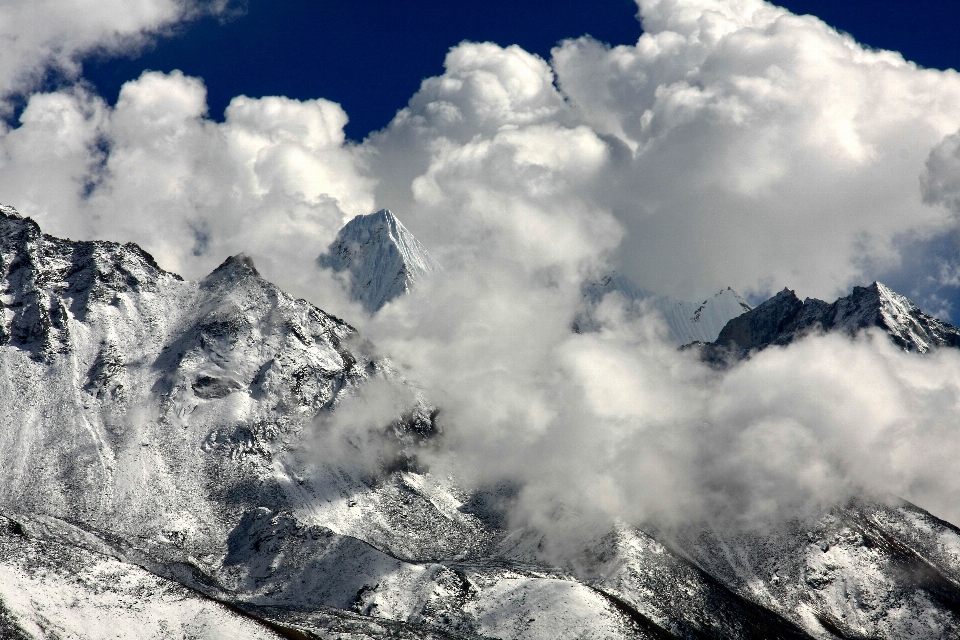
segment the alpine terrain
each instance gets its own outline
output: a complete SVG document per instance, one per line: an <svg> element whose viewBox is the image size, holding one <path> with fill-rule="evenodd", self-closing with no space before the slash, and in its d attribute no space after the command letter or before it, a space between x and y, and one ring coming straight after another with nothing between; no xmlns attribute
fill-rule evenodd
<svg viewBox="0 0 960 640"><path fill-rule="evenodd" d="M867 287L855 287L852 293L830 304L817 299L808 298L801 302L792 290L786 289L749 312L730 320L711 344L703 346L705 358L714 362L747 357L750 352L774 345L784 346L805 335L830 331L840 331L853 335L863 329L874 327L883 329L897 345L906 350L924 353L938 347L960 347L960 329L924 313L913 302L877 281Z"/></svg>
<svg viewBox="0 0 960 640"><path fill-rule="evenodd" d="M285 293L261 277L249 257L233 256L197 283L165 271L137 245L63 240L43 234L35 222L4 206L0 218L0 638L196 638L661 639L960 638L960 529L900 499L853 501L769 531L731 534L706 526L668 535L619 522L568 560L550 559L543 552L551 531L511 528L507 511L518 488L505 484L471 490L453 477L434 475L421 461L423 451L444 441L437 408L347 323ZM787 291L752 310L730 289L699 305L661 308L678 342L709 338L716 349L747 350L799 339L806 332L880 326L903 347L919 351L960 344L959 330L926 315L878 283L831 304L798 301ZM350 274L351 291L372 312L438 267L391 213L383 211L350 221L320 263ZM394 388L396 411L364 440L338 440L337 418L370 392ZM325 455L339 446L350 447L356 456Z"/></svg>

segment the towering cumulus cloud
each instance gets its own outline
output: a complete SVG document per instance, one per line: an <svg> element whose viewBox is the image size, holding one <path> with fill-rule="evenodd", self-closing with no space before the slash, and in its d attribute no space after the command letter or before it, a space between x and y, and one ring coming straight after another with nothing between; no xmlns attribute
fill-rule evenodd
<svg viewBox="0 0 960 640"><path fill-rule="evenodd" d="M449 51L444 75L428 79L389 126L355 147L343 139L346 113L325 100L236 99L223 123L208 121L201 82L182 76L149 74L127 85L115 109L79 86L32 96L19 126L3 133L3 185L7 197L55 232L140 240L169 266L197 274L240 247L268 263L282 244L302 259L303 270L345 219L383 207L392 208L435 253L459 255L488 232L539 259L552 247L569 262L607 261L655 292L694 299L726 286L757 295L791 285L802 295L832 297L879 270L896 270L903 238L929 238L954 223L943 206L923 203L919 179L932 148L960 127L960 79L955 72L920 69L894 52L869 50L811 16L798 16L761 1L640 1L644 33L635 45L610 47L586 37L561 43L548 62L515 46L465 42ZM143 10L103 32L68 22L71 36L38 34L35 41L80 42L54 56L38 43L17 70L60 67L92 47L115 47L128 33L143 34L200 9L179 4ZM172 234L139 233L159 220ZM281 271L265 265L267 275L283 281Z"/></svg>
<svg viewBox="0 0 960 640"><path fill-rule="evenodd" d="M435 201L437 179L449 174L462 153L512 137L539 135L538 148L573 148L567 138L582 130L605 149L602 154L571 153L593 172L576 193L591 207L613 214L626 232L616 258L623 269L654 290L692 298L726 285L760 293L789 284L807 295L833 296L864 277L863 264L885 269L897 266L897 239L907 233L932 235L949 222L943 211L923 204L918 180L931 147L960 127L960 80L956 73L921 69L892 52L868 50L813 17L798 17L764 2L663 2L639 2L645 32L635 46L608 47L588 37L565 42L555 49L551 66L515 48L465 44L450 51L444 76L427 80L409 106L373 144L378 151L393 150L376 169L382 180L378 196L392 202L413 197L407 209ZM395 170L393 158L412 149L420 164ZM540 157L531 161L546 172L554 165ZM495 190L511 198L509 181Z"/></svg>
<svg viewBox="0 0 960 640"><path fill-rule="evenodd" d="M365 330L437 394L459 472L471 468L478 482L513 476L524 486L518 518L552 519L559 502L636 519L734 516L755 523L866 491L903 494L953 517L950 455L931 465L925 451L936 440L951 452L960 444L944 433L955 416L952 354L921 364L878 339L825 338L765 354L727 374L712 373L662 343L663 327L650 317L628 322L615 295L601 309L605 327L597 334L575 336L567 329L579 300L578 282L615 266L657 292L695 296L726 285L760 293L786 285L830 300L880 269L896 269L902 238L936 236L955 224L941 197L920 183L926 167L956 154L950 146L928 161L932 149L960 127L960 77L955 73L921 69L895 53L869 50L811 16L799 17L764 2L639 2L645 32L636 45L611 48L586 37L559 45L550 63L514 47L464 43L450 51L443 76L428 79L390 126L365 141L379 204L389 202L445 266L446 272L414 295L387 306Z"/></svg>

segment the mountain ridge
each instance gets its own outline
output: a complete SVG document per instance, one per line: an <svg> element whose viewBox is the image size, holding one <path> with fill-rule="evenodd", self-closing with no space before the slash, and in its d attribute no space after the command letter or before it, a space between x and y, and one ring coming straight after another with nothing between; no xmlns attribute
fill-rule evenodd
<svg viewBox="0 0 960 640"><path fill-rule="evenodd" d="M893 342L905 350L926 353L932 349L944 347L960 348L960 329L925 313L910 300L877 281L865 287L855 286L850 294L830 303L810 297L801 302L793 291L786 288L752 310L730 320L723 328L714 342L700 345L706 360L717 363L748 357L750 353L772 346L785 346L805 336L833 332L841 332L852 336L865 329L873 327L883 330Z"/></svg>
<svg viewBox="0 0 960 640"><path fill-rule="evenodd" d="M135 245L72 242L43 235L33 222L0 209L0 327L7 338L0 351L0 548L0 629L13 637L109 637L95 620L117 621L129 637L167 637L172 619L191 637L289 637L380 638L499 638L504 640L702 638L957 637L960 621L951 592L935 576L960 585L960 532L905 503L867 503L814 514L766 537L701 528L665 539L623 522L567 560L550 559L543 548L552 531L512 529L506 510L518 488L465 486L414 464L421 447L442 446L444 433L431 408L350 325L265 281L245 256L232 256L197 283L166 273ZM399 391L394 413L362 434L337 432L336 419L382 385Z"/></svg>

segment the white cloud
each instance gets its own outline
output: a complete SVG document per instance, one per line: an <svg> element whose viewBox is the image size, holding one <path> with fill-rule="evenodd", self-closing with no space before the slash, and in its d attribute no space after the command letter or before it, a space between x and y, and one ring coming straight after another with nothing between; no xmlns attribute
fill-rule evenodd
<svg viewBox="0 0 960 640"><path fill-rule="evenodd" d="M922 204L917 182L930 147L960 127L960 77L953 71L922 70L893 52L868 50L811 16L798 17L758 0L721 2L679 1L639 2L645 32L636 45L608 48L588 38L567 42L554 51L554 64L560 86L584 120L600 132L615 136L635 151L633 160L610 172L615 186L600 195L629 231L620 255L626 269L652 288L670 293L701 293L726 284L749 291L794 286L801 294L830 298L872 275L859 270L866 258L888 267L897 260L892 240L907 231L933 232L948 223L942 212Z"/></svg>
<svg viewBox="0 0 960 640"><path fill-rule="evenodd" d="M445 196L435 178L464 165L467 156L511 136L538 136L538 148L569 148L569 131L586 129L605 149L572 193L590 211L612 213L626 233L612 261L649 290L693 299L725 286L760 294L789 285L803 295L831 298L897 267L901 237L930 237L954 224L943 208L923 203L918 180L931 147L960 128L960 76L955 72L922 69L893 52L869 50L810 15L801 17L759 0L728 2L678 0L639 3L645 31L636 45L611 48L585 37L560 44L550 64L515 47L464 43L450 50L442 77L429 78L392 123L365 143L380 205L394 207L429 247L446 247L452 229L460 228L459 209L447 202L448 223L433 210ZM550 159L515 156L516 165L502 164L501 180L478 179L473 190L495 206L528 196L516 176L529 182L531 166L550 173ZM461 178L455 190L468 190Z"/></svg>
<svg viewBox="0 0 960 640"><path fill-rule="evenodd" d="M787 286L828 300L897 263L901 237L926 238L955 224L945 208L924 203L919 180L931 148L960 127L960 75L915 67L896 53L868 50L813 17L799 17L760 1L639 3L646 32L636 45L611 48L586 38L555 48L551 65L514 47L464 43L449 52L443 77L428 79L390 126L364 143L380 205L392 206L446 267L443 276L386 308L363 328L441 403L450 452L433 461L482 481L506 475L525 483L519 516L535 522L550 518L561 501L587 514L668 520L724 515L756 523L865 492L895 492L954 519L955 440L945 432L955 413L957 355L949 352L927 360L897 351L882 339L821 338L765 353L727 374L715 374L664 344L661 325L650 315L628 323L609 299L607 327L601 334L574 336L569 330L583 277L616 263L646 287L679 296L701 295L727 285L757 292ZM944 456L925 453L940 440Z"/></svg>
<svg viewBox="0 0 960 640"><path fill-rule="evenodd" d="M201 81L181 74L149 72L124 86L114 109L80 88L32 96L21 118L21 125L0 137L4 165L0 169L0 185L5 201L36 217L47 232L79 238L104 238L138 243L155 255L161 265L195 279L203 276L229 255L246 251L266 274L301 294L301 279L321 275L309 266L347 219L373 209L372 180L362 175L362 164L342 133L348 117L338 105L321 99L302 102L285 98L235 98L228 107L223 124L206 119L205 89Z"/></svg>
<svg viewBox="0 0 960 640"><path fill-rule="evenodd" d="M80 58L91 53L117 54L140 48L149 42L149 37L179 22L206 14L219 15L227 9L228 0L106 0L75 2L60 0L3 0L0 4L0 38L4 43L3 55L0 59L0 99L35 88L47 72L53 71L69 79L75 79L81 72Z"/></svg>

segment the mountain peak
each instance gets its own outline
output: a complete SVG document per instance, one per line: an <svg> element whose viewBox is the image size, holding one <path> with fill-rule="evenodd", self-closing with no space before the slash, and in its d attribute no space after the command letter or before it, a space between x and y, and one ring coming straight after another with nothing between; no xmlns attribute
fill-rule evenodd
<svg viewBox="0 0 960 640"><path fill-rule="evenodd" d="M669 339L679 346L695 342L707 343L716 339L718 334L728 321L751 309L748 303L730 287L722 289L712 296L698 302L682 300L667 296L658 296L637 285L629 278L616 272L611 272L598 279L584 282L581 288L587 308L579 313L573 323L577 332L597 329L597 321L592 316L592 310L608 293L617 292L631 302L646 301L662 315L669 331Z"/></svg>
<svg viewBox="0 0 960 640"><path fill-rule="evenodd" d="M243 253L240 253L229 257L208 275L203 279L202 284L208 286L218 282L224 281L235 282L251 276L259 278L260 274L256 268L252 258Z"/></svg>
<svg viewBox="0 0 960 640"><path fill-rule="evenodd" d="M0 204L0 215L9 218L18 219L22 219L25 217L17 211L14 207L8 205Z"/></svg>
<svg viewBox="0 0 960 640"><path fill-rule="evenodd" d="M417 282L429 274L440 269L439 265L393 213L386 208L370 214L357 216L342 228L326 252L317 258L317 263L322 267L331 269L337 273L349 272L351 295L371 313L378 311L386 303L416 286Z"/></svg>
<svg viewBox="0 0 960 640"><path fill-rule="evenodd" d="M923 353L940 346L960 346L960 330L923 312L912 301L879 282L874 282L866 287L855 286L850 295L838 299L831 304L818 299L808 298L801 303L793 291L786 288L751 311L731 320L723 329L714 344L725 349L734 349L742 354L774 344L785 345L806 334L833 331L842 331L852 335L865 328L877 327L886 331L894 342L906 350Z"/></svg>

